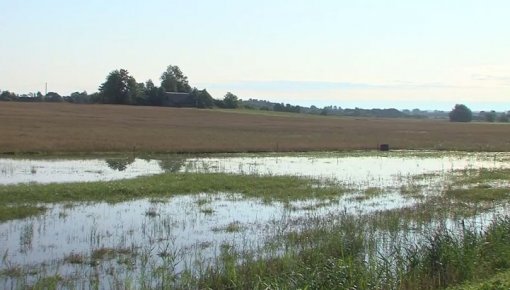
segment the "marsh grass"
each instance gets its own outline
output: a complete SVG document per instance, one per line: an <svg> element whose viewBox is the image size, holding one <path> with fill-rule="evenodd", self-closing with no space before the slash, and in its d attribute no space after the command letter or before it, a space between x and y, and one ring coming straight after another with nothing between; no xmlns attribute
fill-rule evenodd
<svg viewBox="0 0 510 290"><path fill-rule="evenodd" d="M445 194L457 200L471 202L492 202L506 200L510 198L510 188L501 188L483 187L477 186L472 188L464 189L456 188L458 189L449 189Z"/></svg>
<svg viewBox="0 0 510 290"><path fill-rule="evenodd" d="M211 208L204 208L200 209L200 212L206 215L212 215L214 212L215 211Z"/></svg>
<svg viewBox="0 0 510 290"><path fill-rule="evenodd" d="M180 261L178 251L169 240L168 246L146 245L147 249L139 252L129 248L97 248L87 257L68 255L66 263L76 261L76 265L93 266L95 271L109 263L138 265L140 275L121 277L113 271L104 278L89 276L89 288L106 286L122 289L358 289L440 289L465 283L466 287L486 287L465 289L505 289L508 276L497 276L487 281L482 281L500 272L505 273L510 269L510 217L501 216L487 226L469 225L463 220L494 209L496 202L465 193L460 197L451 190L476 189L482 197L489 195L491 190L504 188L492 187L491 181L507 179L510 175L509 170L480 171L463 172L432 194L423 194L423 180L415 180L401 187L391 186L407 198L421 197L416 203L407 207L355 215L339 212L321 216L310 213L303 217L293 219L290 214L272 223L271 234L260 248L251 248L247 245L236 246L228 240L223 241L214 260L193 261L182 271L176 273L176 266ZM103 201L113 202L141 198L157 201L179 194L197 194L193 204L201 213L208 214L211 198L199 193L224 192L242 193L241 198L256 197L268 202L281 201L291 214L296 209L313 210L338 201L340 195L348 190L333 182L295 177L261 176L244 176L224 174L169 174L103 183L94 183L35 185L31 188L23 186L0 186L0 201L7 202L9 206L24 205L33 197L34 204L58 202ZM216 230L233 235L245 229L245 224L233 222ZM67 281L42 277L37 283L49 282L49 289L63 287ZM388 188L370 188L376 196ZM218 245L206 243L197 246L211 248ZM293 202L305 201L301 207L293 207ZM151 255L158 259L158 263L149 263ZM27 274L20 268L19 278ZM155 209L159 202L153 202L150 207ZM314 199L317 203L308 205L309 199ZM150 222L163 222L158 217ZM498 201L505 201L506 197L498 197ZM437 176L426 177L433 181ZM239 197L232 195L233 200Z"/></svg>
<svg viewBox="0 0 510 290"><path fill-rule="evenodd" d="M27 184L0 186L0 204L4 205L0 209L0 220L6 220L30 216L43 213L45 208L31 204L66 202L106 201L111 203L142 198L161 199L175 195L223 192L239 193L247 197L259 197L269 201L285 201L315 198L327 198L341 195L347 190L332 181L326 181L289 176L236 175L216 173L195 174L191 173L178 173L176 174L165 174L118 181L59 184L49 184L45 185L37 184ZM206 203L199 198L199 203Z"/></svg>
<svg viewBox="0 0 510 290"><path fill-rule="evenodd" d="M464 284L453 287L448 288L448 290L506 290L510 289L510 272L508 270L497 274L493 276L488 279L482 279L482 281L472 281L464 283Z"/></svg>
<svg viewBox="0 0 510 290"><path fill-rule="evenodd" d="M469 184L472 185L483 185L491 182L504 181L508 181L510 176L510 169L502 168L497 168L489 169L483 168L481 169L475 169L461 170L457 171L457 176L454 180L453 185L458 186Z"/></svg>
<svg viewBox="0 0 510 290"><path fill-rule="evenodd" d="M478 170L467 170L459 171L452 183L448 188L445 193L446 196L459 201L476 203L485 202L498 202L508 200L510 199L510 188L508 182L510 179L510 169L480 169Z"/></svg>
<svg viewBox="0 0 510 290"><path fill-rule="evenodd" d="M235 221L233 222L232 222L223 227L216 227L212 228L212 231L215 232L219 232L234 233L241 232L244 228L240 222L239 221Z"/></svg>
<svg viewBox="0 0 510 290"><path fill-rule="evenodd" d="M9 205L3 204L0 207L0 222L16 219L24 219L30 217L41 215L47 211L47 207L38 205L30 205L20 204L22 205L13 204Z"/></svg>
<svg viewBox="0 0 510 290"><path fill-rule="evenodd" d="M439 227L429 232L423 232L422 238L411 242L407 239L367 235L364 226L371 219L345 217L331 226L327 225L312 227L307 230L286 234L281 248L287 249L283 254L262 259L253 259L240 264L235 263L238 254L234 248L224 248L218 265L210 269L194 282L197 288L276 289L440 289L474 279L480 279L510 268L510 218L497 219L485 230L462 227L455 230Z"/></svg>
<svg viewBox="0 0 510 290"><path fill-rule="evenodd" d="M86 257L83 256L83 255L75 253L71 253L71 254L65 257L64 258L64 262L72 264L85 264L87 261Z"/></svg>

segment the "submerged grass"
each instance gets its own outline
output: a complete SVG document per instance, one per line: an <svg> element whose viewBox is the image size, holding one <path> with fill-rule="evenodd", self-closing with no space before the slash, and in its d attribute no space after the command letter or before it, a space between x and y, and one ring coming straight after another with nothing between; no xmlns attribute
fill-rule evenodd
<svg viewBox="0 0 510 290"><path fill-rule="evenodd" d="M500 188L484 187L476 186L476 187L464 189L451 189L446 192L447 195L454 198L458 200L472 202L491 202L498 201L510 198L510 189L506 188Z"/></svg>
<svg viewBox="0 0 510 290"><path fill-rule="evenodd" d="M452 185L446 190L445 195L459 201L478 203L479 202L493 202L502 201L510 199L510 190L508 181L510 180L510 169L481 169L477 170L465 170L460 172L459 176L457 176Z"/></svg>
<svg viewBox="0 0 510 290"><path fill-rule="evenodd" d="M4 204L0 206L0 222L15 219L22 219L27 218L32 216L36 216L46 212L47 208L43 206L25 205L15 205L7 206Z"/></svg>
<svg viewBox="0 0 510 290"><path fill-rule="evenodd" d="M286 176L237 175L216 173L199 174L189 173L177 173L173 174L164 174L117 181L58 184L27 184L0 186L0 213L0 220L5 220L24 217L40 213L42 209L32 205L43 203L100 201L113 202L118 202L132 199L143 198L159 199L181 194L187 194L225 192L240 193L248 197L260 197L267 201L277 200L286 201L313 198L325 198L339 195L345 192L344 188L332 181Z"/></svg>

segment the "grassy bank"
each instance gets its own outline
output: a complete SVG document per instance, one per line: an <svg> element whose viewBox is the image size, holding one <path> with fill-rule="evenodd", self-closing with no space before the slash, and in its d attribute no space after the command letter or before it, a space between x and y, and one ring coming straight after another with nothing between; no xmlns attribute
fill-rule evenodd
<svg viewBox="0 0 510 290"><path fill-rule="evenodd" d="M378 144L389 143L391 148L476 151L510 151L510 127L506 124L474 123L451 123L445 120L430 120L327 117L285 113L268 115L260 112L238 110L234 111L165 108L112 105L83 105L40 103L14 103L4 102L0 107L0 153L83 152L272 152L354 150L376 149Z"/></svg>

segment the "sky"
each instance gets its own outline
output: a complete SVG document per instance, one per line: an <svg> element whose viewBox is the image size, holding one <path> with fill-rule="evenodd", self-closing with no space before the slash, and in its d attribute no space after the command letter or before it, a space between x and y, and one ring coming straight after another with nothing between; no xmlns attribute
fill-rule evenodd
<svg viewBox="0 0 510 290"><path fill-rule="evenodd" d="M124 68L141 83L151 79L159 85L159 77L168 65L178 65L188 78L191 86L205 88L216 98L222 98L227 91L243 99L253 98L308 106L313 104L319 107L333 105L345 108L451 109L457 103L465 104L473 110L510 110L510 16L510 0L315 0L199 1L147 0L143 1L127 0L0 0L0 89L23 93L44 91L46 82L49 90L65 95L77 91L96 92L110 71Z"/></svg>

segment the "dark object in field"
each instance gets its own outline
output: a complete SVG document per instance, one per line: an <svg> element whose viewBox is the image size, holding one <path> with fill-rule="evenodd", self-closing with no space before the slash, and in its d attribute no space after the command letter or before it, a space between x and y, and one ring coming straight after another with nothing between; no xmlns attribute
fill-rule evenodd
<svg viewBox="0 0 510 290"><path fill-rule="evenodd" d="M389 145L390 144L380 144L379 149L381 151L388 151L390 150Z"/></svg>

